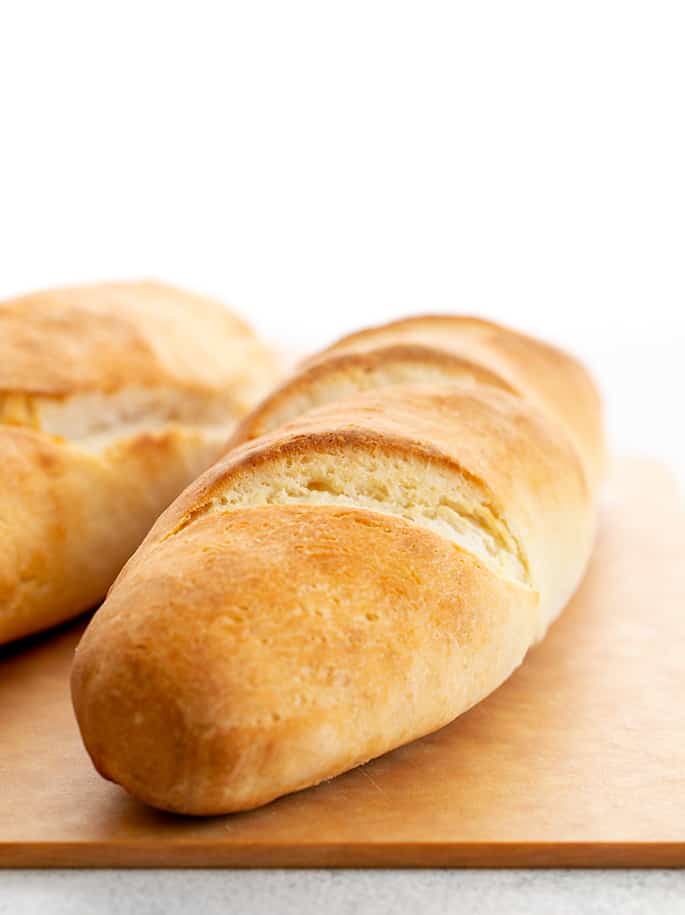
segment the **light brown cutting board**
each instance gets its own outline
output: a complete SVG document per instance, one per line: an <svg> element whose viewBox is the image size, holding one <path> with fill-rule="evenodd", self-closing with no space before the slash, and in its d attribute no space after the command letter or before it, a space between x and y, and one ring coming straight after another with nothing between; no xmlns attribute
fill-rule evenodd
<svg viewBox="0 0 685 915"><path fill-rule="evenodd" d="M605 493L598 543L586 580L571 605L511 679L481 704L444 729L321 786L282 799L252 813L201 820L158 813L134 801L94 772L80 742L70 708L68 678L71 656L83 624L5 651L0 655L0 864L11 866L441 866L685 866L685 516L674 482L657 463L623 461L616 465Z"/></svg>

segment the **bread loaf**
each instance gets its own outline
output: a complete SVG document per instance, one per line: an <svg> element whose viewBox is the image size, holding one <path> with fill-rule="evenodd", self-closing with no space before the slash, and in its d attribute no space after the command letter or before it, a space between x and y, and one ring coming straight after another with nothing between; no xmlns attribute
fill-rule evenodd
<svg viewBox="0 0 685 915"><path fill-rule="evenodd" d="M218 303L155 283L122 283L43 292L0 303L0 644L65 620L97 603L162 509L197 475L221 454L231 427L268 388L276 376L273 357L246 326Z"/></svg>
<svg viewBox="0 0 685 915"><path fill-rule="evenodd" d="M83 739L97 769L144 801L163 809L192 814L215 814L248 809L329 778L444 725L494 690L516 667L561 610L579 582L591 549L595 522L594 497L602 450L594 387L575 362L547 357L547 370L582 377L574 392L544 376L535 388L535 374L512 355L495 366L494 347L456 355L422 340L425 319L416 319L417 342L408 334L402 354L440 367L436 381L418 373L408 385L405 370L377 376L379 388L355 393L362 383L316 382L339 370L341 351L367 336L363 334L317 358L245 422L243 442L195 482L165 511L120 575L77 649L72 678L73 701ZM249 439L281 397L289 423ZM577 423L564 423L565 404L574 402ZM371 373L383 362L375 350L366 365ZM538 344L521 344L523 363ZM300 383L307 377L317 393Z"/></svg>

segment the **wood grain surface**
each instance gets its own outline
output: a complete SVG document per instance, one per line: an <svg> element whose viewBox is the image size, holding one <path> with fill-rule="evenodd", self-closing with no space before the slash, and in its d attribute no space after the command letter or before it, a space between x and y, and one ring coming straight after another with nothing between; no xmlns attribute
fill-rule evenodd
<svg viewBox="0 0 685 915"><path fill-rule="evenodd" d="M325 784L282 799L254 812L202 820L159 813L143 806L95 774L80 742L69 702L68 677L72 654L84 623L3 650L0 656L0 866L127 866L685 866L685 514L674 482L660 465L645 461L617 461L604 495L599 536L593 560L581 590L540 646L531 651L523 666L488 699L444 729Z"/></svg>

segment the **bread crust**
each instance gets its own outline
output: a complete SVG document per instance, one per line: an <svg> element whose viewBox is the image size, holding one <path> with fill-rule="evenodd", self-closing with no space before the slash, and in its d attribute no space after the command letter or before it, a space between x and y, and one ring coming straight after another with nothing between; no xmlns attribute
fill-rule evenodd
<svg viewBox="0 0 685 915"><path fill-rule="evenodd" d="M533 571L533 585L544 594L549 619L555 617L578 583L579 569L567 557L581 555L586 561L594 529L593 493L578 454L560 428L523 399L487 386L455 383L450 385L393 386L315 409L272 433L229 453L179 498L162 521L167 524L173 514L175 527L181 527L203 512L208 504L253 475L260 465L284 458L291 465L295 456L331 451L342 464L349 459L348 449L362 449L370 453L387 451L420 458L427 465L445 465L453 472L452 488L461 476L477 482L496 517L507 519L507 525Z"/></svg>
<svg viewBox="0 0 685 915"><path fill-rule="evenodd" d="M232 440L233 447L268 433L308 410L365 390L369 390L389 384L425 383L469 379L505 390L514 390L502 376L472 360L448 352L441 348L424 344L401 342L361 351L333 352L325 358L310 360L268 394L238 426Z"/></svg>
<svg viewBox="0 0 685 915"><path fill-rule="evenodd" d="M0 511L0 644L66 620L96 604L162 509L193 479L223 452L231 426L270 384L276 370L274 359L245 326L218 303L154 283L100 285L44 292L0 303Z"/></svg>
<svg viewBox="0 0 685 915"><path fill-rule="evenodd" d="M280 795L321 781L444 724L485 695L521 662L538 617L534 593L524 586L500 579L443 539L402 520L359 510L291 505L237 510L229 515L209 515L134 560L92 622L78 649L72 679L75 710L86 745L97 769L151 805L181 813L214 814L253 808Z"/></svg>
<svg viewBox="0 0 685 915"><path fill-rule="evenodd" d="M213 814L248 809L331 776L444 725L494 689L521 662L529 646L539 639L577 584L590 553L594 529L593 495L577 451L548 416L512 393L468 382L448 385L393 386L316 409L280 429L231 452L195 482L162 515L120 575L77 649L72 680L75 710L85 745L99 771L151 805L184 813ZM482 558L456 538L441 535L405 505L430 505L434 494L447 498L455 517L504 532L494 548L504 553L513 541L524 552L524 580L516 580L494 556Z"/></svg>
<svg viewBox="0 0 685 915"><path fill-rule="evenodd" d="M274 356L255 336L251 328L215 300L153 281L96 284L37 292L0 303L0 394L26 394L60 398L96 391L108 394L128 387L167 388L210 396L231 392L241 413L253 406L275 380Z"/></svg>
<svg viewBox="0 0 685 915"><path fill-rule="evenodd" d="M351 394L355 391L405 382L428 383L469 379L515 393L561 425L579 452L591 484L595 486L603 474L605 459L601 403L597 390L586 369L568 353L535 339L489 321L465 316L427 315L404 319L349 335L305 361L301 368L270 395L239 425L232 441L234 445L266 433L308 409Z"/></svg>

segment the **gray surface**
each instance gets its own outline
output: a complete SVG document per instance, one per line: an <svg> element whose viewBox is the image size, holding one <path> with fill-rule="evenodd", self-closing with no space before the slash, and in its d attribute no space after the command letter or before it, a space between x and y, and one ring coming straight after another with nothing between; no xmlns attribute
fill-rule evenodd
<svg viewBox="0 0 685 915"><path fill-rule="evenodd" d="M534 871L436 870L372 871L315 870L305 871L262 870L242 871L44 871L0 871L0 915L105 915L196 912L200 915L234 912L244 915L302 915L311 912L323 915L377 915L388 912L424 913L430 915L473 912L482 915L634 915L678 915L685 912L685 871Z"/></svg>

